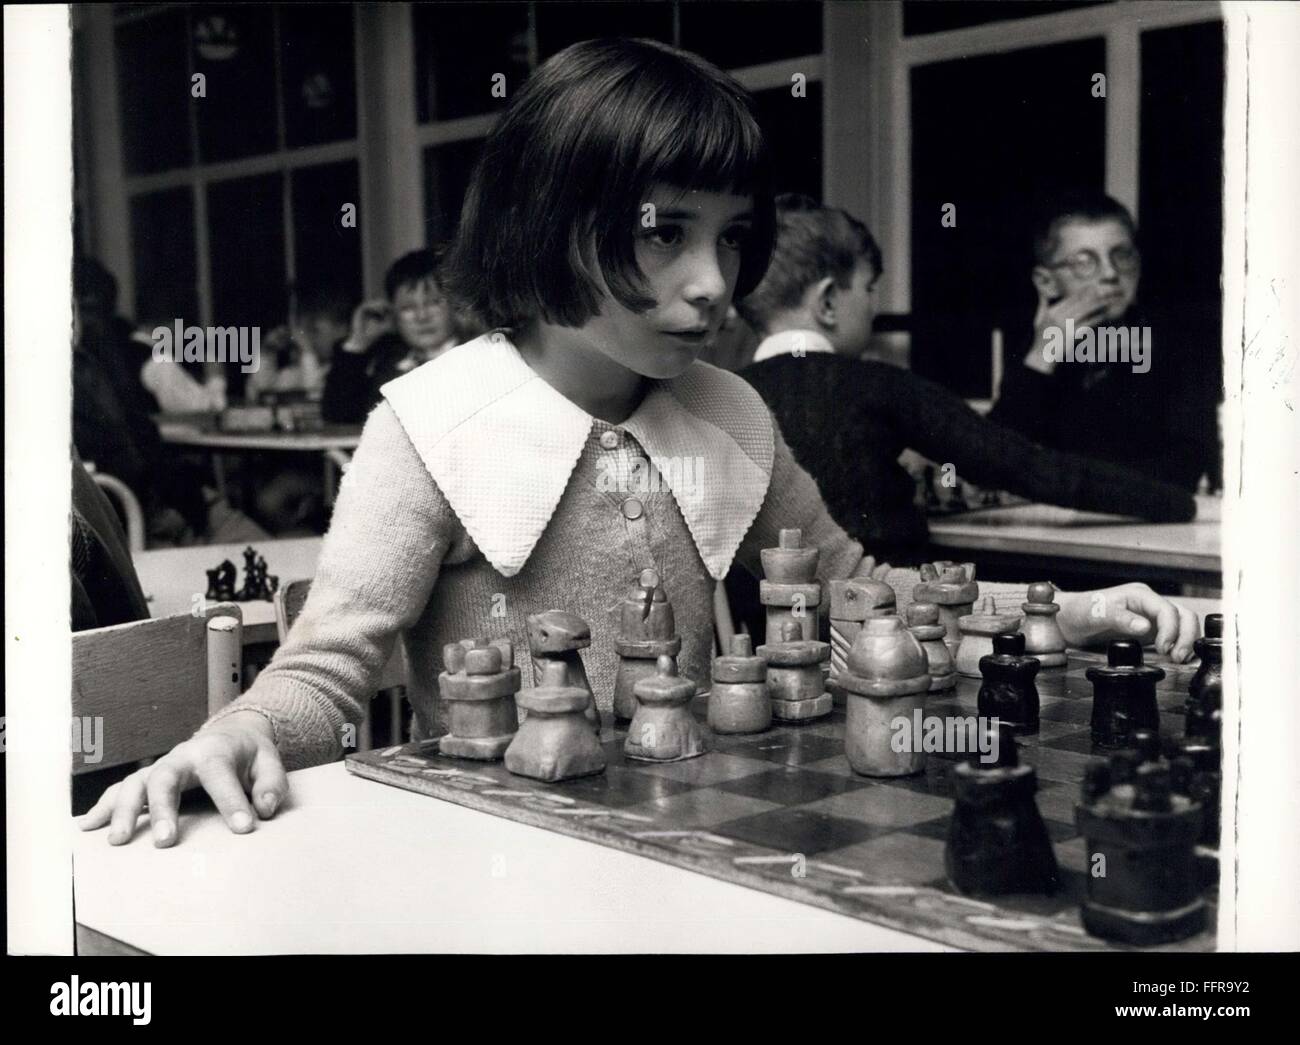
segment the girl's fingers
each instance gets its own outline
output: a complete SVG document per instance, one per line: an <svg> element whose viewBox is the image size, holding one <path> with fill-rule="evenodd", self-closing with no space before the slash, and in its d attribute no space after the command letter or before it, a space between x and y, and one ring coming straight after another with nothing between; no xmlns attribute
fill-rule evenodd
<svg viewBox="0 0 1300 1045"><path fill-rule="evenodd" d="M199 780L212 799L231 830L236 833L247 833L253 829L254 823L252 813L243 788L237 776L232 761L226 758L206 758L195 766Z"/></svg>
<svg viewBox="0 0 1300 1045"><path fill-rule="evenodd" d="M188 779L182 779L182 773L165 760L153 767L146 784L151 825L155 846L161 848L175 844L178 836L178 808L180 793L192 782Z"/></svg>
<svg viewBox="0 0 1300 1045"><path fill-rule="evenodd" d="M119 783L111 786L104 792L91 809L77 818L78 827L84 831L97 830L109 823L121 784Z"/></svg>
<svg viewBox="0 0 1300 1045"><path fill-rule="evenodd" d="M122 781L112 812L108 841L110 845L120 845L130 841L134 834L139 814L143 811L145 796L144 773L136 773Z"/></svg>
<svg viewBox="0 0 1300 1045"><path fill-rule="evenodd" d="M271 745L260 745L254 760L251 772L251 789L254 804L259 816L265 819L271 818L282 804L288 793L288 786L287 774L276 750Z"/></svg>
<svg viewBox="0 0 1300 1045"><path fill-rule="evenodd" d="M1179 633L1170 655L1173 660L1178 663L1185 663L1192 657L1194 650L1194 641L1198 637L1200 629L1199 622L1194 612L1180 604L1174 603L1179 615Z"/></svg>

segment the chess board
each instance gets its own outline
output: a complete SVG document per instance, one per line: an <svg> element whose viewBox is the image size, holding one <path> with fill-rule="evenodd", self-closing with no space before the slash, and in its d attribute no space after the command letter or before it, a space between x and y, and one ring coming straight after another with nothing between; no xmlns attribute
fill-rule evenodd
<svg viewBox="0 0 1300 1045"><path fill-rule="evenodd" d="M713 737L712 752L678 763L650 764L624 758L625 731L606 723L602 736L609 768L601 775L549 785L511 774L502 765L442 757L434 741L350 755L346 767L357 775L650 858L962 948L980 950L1112 950L1119 946L1090 936L1081 927L1078 907L1085 893L1086 845L1074 826L1074 808L1090 751L1092 689L1083 672L1105 657L1071 651L1068 667L1040 673L1041 727L1038 736L1019 738L1020 758L1038 770L1037 800L1060 865L1061 885L1054 896L1017 896L988 901L961 897L945 881L944 850L952 806L950 776L960 756L929 754L924 775L876 780L853 773L843 752L844 709L806 725L778 725L761 735ZM1148 651L1148 661L1166 669L1158 689L1162 735L1182 735L1186 688L1196 665L1176 666ZM979 680L962 678L956 690L927 700L926 715L975 715ZM1213 951L1216 889L1208 890L1207 932L1160 950ZM707 695L700 695L692 708L704 722Z"/></svg>

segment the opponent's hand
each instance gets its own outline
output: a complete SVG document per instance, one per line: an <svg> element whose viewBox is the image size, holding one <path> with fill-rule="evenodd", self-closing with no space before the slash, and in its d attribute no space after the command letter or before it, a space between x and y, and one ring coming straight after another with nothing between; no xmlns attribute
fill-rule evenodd
<svg viewBox="0 0 1300 1045"><path fill-rule="evenodd" d="M363 353L381 336L394 330L391 308L384 298L375 298L362 302L353 312L350 335L341 345L346 352Z"/></svg>
<svg viewBox="0 0 1300 1045"><path fill-rule="evenodd" d="M1156 649L1178 663L1186 662L1192 656L1194 640L1200 635L1199 621L1192 611L1156 593L1146 584L1130 583L1106 589L1086 592L1058 592L1057 600L1062 608L1057 619L1067 642L1073 646L1090 646L1121 638L1133 639L1145 644L1154 642Z"/></svg>
<svg viewBox="0 0 1300 1045"><path fill-rule="evenodd" d="M91 810L77 820L81 830L94 830L109 824L108 844L125 845L134 836L140 812L148 812L156 848L170 847L178 841L178 806L181 793L200 784L212 798L232 833L248 833L254 829L253 808L263 820L272 817L288 794L288 778L274 744L270 725L259 713L247 712L230 716L196 734L149 767L144 768L109 788ZM247 795L255 797L251 807Z"/></svg>
<svg viewBox="0 0 1300 1045"><path fill-rule="evenodd" d="M856 578L867 578L884 581L887 575L893 568L890 563L877 564L873 556L868 555L862 559L854 574Z"/></svg>
<svg viewBox="0 0 1300 1045"><path fill-rule="evenodd" d="M1032 346L1024 360L1025 366L1043 373L1052 373L1055 367L1055 362L1047 358L1044 350L1048 336L1048 331L1054 328L1060 331L1059 337L1064 338L1067 320L1072 320L1076 332L1093 325L1104 317L1109 306L1109 301L1095 284L1089 284L1080 290L1051 303L1042 291L1038 291L1038 304L1035 316Z"/></svg>

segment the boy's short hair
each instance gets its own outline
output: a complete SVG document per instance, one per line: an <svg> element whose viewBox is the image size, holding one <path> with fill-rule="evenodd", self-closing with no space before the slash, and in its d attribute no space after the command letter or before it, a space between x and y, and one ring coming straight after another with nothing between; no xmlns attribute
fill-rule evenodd
<svg viewBox="0 0 1300 1045"><path fill-rule="evenodd" d="M700 57L650 40L610 39L579 42L556 54L529 76L486 140L463 207L459 233L444 268L448 291L491 327L512 326L538 319L562 326L580 326L600 311L601 279L617 301L638 312L652 307L635 256L635 234L653 184L754 195L754 228L742 252L737 297L756 286L766 267L773 231L771 167L749 94L734 80Z"/></svg>
<svg viewBox="0 0 1300 1045"><path fill-rule="evenodd" d="M736 302L737 311L758 332L765 333L772 318L781 312L799 305L808 287L829 276L842 288L849 285L859 264L865 262L877 278L883 273L883 260L879 246L866 226L842 209L823 206L805 195L784 194L776 199L776 239L769 267L761 282L747 297Z"/></svg>
<svg viewBox="0 0 1300 1045"><path fill-rule="evenodd" d="M1088 191L1073 191L1039 206L1033 228L1033 251L1035 264L1048 265L1056 249L1061 227L1071 221L1096 222L1114 220L1125 226L1135 243L1138 237L1136 224L1129 210L1119 201L1104 193Z"/></svg>
<svg viewBox="0 0 1300 1045"><path fill-rule="evenodd" d="M388 269L385 276L385 295L391 303L399 289L416 286L428 280L440 285L440 271L444 250L439 247L429 247L408 252L397 259Z"/></svg>

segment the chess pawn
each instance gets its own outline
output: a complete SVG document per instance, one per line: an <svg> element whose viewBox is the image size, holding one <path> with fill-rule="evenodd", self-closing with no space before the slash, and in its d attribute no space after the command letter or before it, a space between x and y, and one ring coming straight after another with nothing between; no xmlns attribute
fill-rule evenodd
<svg viewBox="0 0 1300 1045"><path fill-rule="evenodd" d="M518 705L528 712L504 755L506 769L513 774L549 782L591 775L605 771L606 759L598 737L584 715L590 704L590 690L571 684L568 670L563 660L553 659L543 662L540 681L534 688L522 690L517 697Z"/></svg>
<svg viewBox="0 0 1300 1045"><path fill-rule="evenodd" d="M830 648L828 643L800 638L801 628L797 622L789 620L782 622L778 641L759 646L757 653L767 664L766 679L774 719L785 722L801 722L822 717L832 712L833 698L824 688L821 664L829 660Z"/></svg>
<svg viewBox="0 0 1300 1045"><path fill-rule="evenodd" d="M920 726L924 702L931 685L926 654L919 641L908 630L902 619L896 615L867 620L858 634L839 682L847 694L847 713L844 737L846 756L854 772L879 777L906 776L924 771L926 761ZM901 722L911 731L910 742L899 746L897 738Z"/></svg>
<svg viewBox="0 0 1300 1045"><path fill-rule="evenodd" d="M575 613L553 609L527 617L528 642L532 660L534 684L540 686L548 661L558 661L564 665L566 673L564 685L583 688L591 698L583 714L598 733L600 728L599 711L579 652L592 644L589 624Z"/></svg>
<svg viewBox="0 0 1300 1045"><path fill-rule="evenodd" d="M498 639L489 644L485 638L445 646L443 659L445 668L438 678L440 696L448 711L448 733L439 739L439 748L442 755L483 760L501 759L517 732L517 715L515 697L521 686L521 672L513 664L513 648L508 640Z"/></svg>
<svg viewBox="0 0 1300 1045"><path fill-rule="evenodd" d="M766 663L761 657L754 655L751 636L739 633L732 638L730 653L715 657L712 664L712 685L708 700L708 725L717 734L746 734L762 732L770 727L772 719L772 706L766 685Z"/></svg>
<svg viewBox="0 0 1300 1045"><path fill-rule="evenodd" d="M1119 748L1128 746L1134 730L1147 729L1159 735L1159 712L1155 690L1156 683L1166 676L1161 668L1143 665L1142 645L1132 640L1115 640L1108 646L1108 665L1088 668L1085 675L1092 684L1094 693L1091 726L1092 742L1099 748Z"/></svg>
<svg viewBox="0 0 1300 1045"><path fill-rule="evenodd" d="M1217 850L1220 843L1222 769L1222 753L1217 741L1185 736L1176 743L1171 753L1171 778L1173 789L1201 805L1203 817L1202 830L1198 840L1201 845Z"/></svg>
<svg viewBox="0 0 1300 1045"><path fill-rule="evenodd" d="M920 581L913 589L913 601L934 603L939 607L940 621L945 627L945 640L954 656L961 637L957 623L960 618L971 613L979 590L975 578L974 564L942 564L941 572L935 565L926 564L921 567Z"/></svg>
<svg viewBox="0 0 1300 1045"><path fill-rule="evenodd" d="M844 669L846 660L854 640L864 621L871 618L896 613L896 594L887 583L867 578L834 579L829 582L830 607L831 677L833 681Z"/></svg>
<svg viewBox="0 0 1300 1045"><path fill-rule="evenodd" d="M1223 666L1223 618L1222 614L1210 614L1206 616L1204 637L1195 641L1194 646L1201 662L1189 685L1189 695L1185 706L1186 716L1185 733L1187 737L1210 740L1217 745L1221 732Z"/></svg>
<svg viewBox="0 0 1300 1045"><path fill-rule="evenodd" d="M954 661L944 640L946 633L943 625L939 623L939 609L934 603L914 603L908 607L907 620L910 632L919 642L927 658L927 670L931 677L930 692L939 692L953 689L956 685L957 675Z"/></svg>
<svg viewBox="0 0 1300 1045"><path fill-rule="evenodd" d="M1168 943L1194 935L1205 926L1205 911L1193 846L1201 831L1202 809L1198 803L1172 790L1169 765L1159 761L1140 764L1129 782L1117 782L1114 773L1098 768L1090 769L1075 814L1094 872L1086 876L1087 892L1081 911L1084 928L1094 936L1140 946Z"/></svg>
<svg viewBox="0 0 1300 1045"><path fill-rule="evenodd" d="M1019 764L1013 732L1003 724L995 728L991 722L981 720L978 752L970 760L956 765L952 778L955 803L945 850L945 865L950 882L961 894L995 896L1022 893L1053 893L1058 885L1058 869L1052 845L1034 797L1037 788L1036 773L1032 766Z"/></svg>
<svg viewBox="0 0 1300 1045"><path fill-rule="evenodd" d="M657 658L664 655L676 657L681 651L681 638L676 634L674 610L664 591L657 570L645 569L621 604L618 632L614 646L619 659L613 695L613 712L617 721L631 721L636 711L635 683L655 674Z"/></svg>
<svg viewBox="0 0 1300 1045"><path fill-rule="evenodd" d="M1023 633L993 635L993 653L980 658L979 665L983 680L978 695L978 714L983 717L995 718L1011 727L1013 734L1033 734L1038 732L1040 703L1034 679L1040 668L1038 659L1025 655L1026 639Z"/></svg>
<svg viewBox="0 0 1300 1045"><path fill-rule="evenodd" d="M1017 631L1021 618L1018 613L1001 614L997 612L993 598L989 596L984 599L980 612L966 615L958 619L960 642L954 654L956 669L961 676L981 678L980 662L982 658L993 653L993 636L1001 634L1009 634Z"/></svg>
<svg viewBox="0 0 1300 1045"><path fill-rule="evenodd" d="M638 706L628 730L624 751L628 758L644 761L665 762L689 759L704 754L709 748L707 734L691 713L689 705L695 694L695 683L688 678L678 676L675 658L664 654L656 660L656 674L637 682L635 690Z"/></svg>
<svg viewBox="0 0 1300 1045"><path fill-rule="evenodd" d="M1029 585L1027 600L1021 607L1025 615L1019 629L1025 638L1025 653L1038 659L1042 669L1067 666L1066 642L1056 618L1061 608L1054 603L1055 588L1048 582L1040 582Z"/></svg>
<svg viewBox="0 0 1300 1045"><path fill-rule="evenodd" d="M800 627L801 638L812 641L818 639L818 608L821 598L821 584L815 578L820 553L817 548L803 548L801 529L783 529L779 531L778 547L759 550L764 577L760 582L759 599L766 608L766 638L769 643L780 641L783 623L792 621Z"/></svg>

